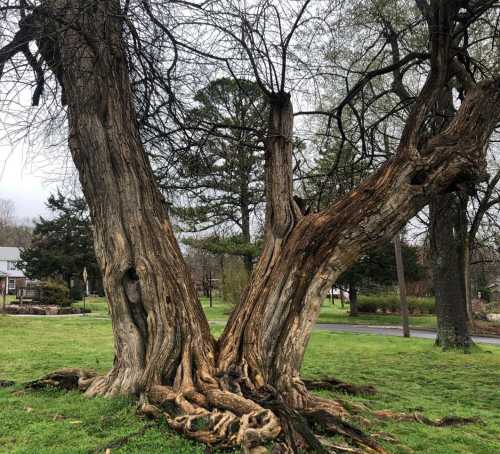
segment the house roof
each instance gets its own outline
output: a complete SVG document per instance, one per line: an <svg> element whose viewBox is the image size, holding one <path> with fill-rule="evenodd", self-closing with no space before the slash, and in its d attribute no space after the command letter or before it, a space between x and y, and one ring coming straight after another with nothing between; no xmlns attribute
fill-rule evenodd
<svg viewBox="0 0 500 454"><path fill-rule="evenodd" d="M20 248L16 247L0 247L0 261L18 261L20 258Z"/></svg>

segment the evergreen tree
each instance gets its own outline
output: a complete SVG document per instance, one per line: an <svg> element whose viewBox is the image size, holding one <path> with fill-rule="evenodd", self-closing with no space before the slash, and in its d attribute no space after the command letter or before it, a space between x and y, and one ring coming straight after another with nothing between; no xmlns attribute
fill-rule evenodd
<svg viewBox="0 0 500 454"><path fill-rule="evenodd" d="M58 192L57 195L50 195L46 205L54 215L53 219L40 218L35 225L33 240L30 247L22 250L20 266L28 277L35 279L42 279L50 277L60 277L69 284L71 279L80 275L86 266L89 279L97 279L100 275L94 251L91 225L86 202L83 198L68 198Z"/></svg>
<svg viewBox="0 0 500 454"><path fill-rule="evenodd" d="M171 210L185 232L197 232L210 230L230 232L231 242L237 243L239 254L243 257L247 271L251 271L255 247L252 240L252 228L259 205L263 202L264 192L263 184L264 160L263 148L268 114L266 100L256 83L237 79L222 78L213 81L195 95L194 99L198 105L189 114L190 119L187 128L190 139L187 147L179 155L174 169L167 173L158 172L161 186L166 191L177 195L182 193L182 197L176 197ZM210 249L227 249L228 245L226 239L220 244L220 235L211 235L203 244ZM238 255L234 247L230 253Z"/></svg>

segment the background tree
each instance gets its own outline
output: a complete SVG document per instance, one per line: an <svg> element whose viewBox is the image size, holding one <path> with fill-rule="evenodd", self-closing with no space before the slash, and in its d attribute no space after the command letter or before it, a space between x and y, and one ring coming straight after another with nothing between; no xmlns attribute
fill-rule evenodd
<svg viewBox="0 0 500 454"><path fill-rule="evenodd" d="M337 281L341 286L349 291L350 305L350 315L354 316L358 315L357 304L357 297L359 289L362 288L369 291L371 288L379 286L384 287L394 286L397 281L397 276L396 261L394 251L394 246L392 242L388 242L363 256L346 272L341 275ZM408 281L412 282L420 280L425 274L425 267L419 263L418 256L418 248L402 241L402 249L404 268Z"/></svg>
<svg viewBox="0 0 500 454"><path fill-rule="evenodd" d="M430 204L429 230L430 234L430 250L438 326L437 344L444 348L457 347L466 348L472 344L470 333L470 277L469 273L470 245L474 240L471 236L474 228L468 231L468 209L471 205L470 197L478 188L479 181L468 180L445 194L436 194ZM456 107L463 98L463 94L473 81L480 65L485 72L492 74L496 69L496 63L492 62L488 63L477 54L478 48L470 47L469 34L469 26L472 15L485 13L491 3L478 2L467 6L467 10L452 26L454 30L453 38L455 47L461 50L465 68L453 66L450 70L446 84L436 98L433 118L421 133L431 135L446 128L457 113ZM403 58L402 50L411 46L421 46L420 30L409 40L404 29L398 26L399 17L389 8L379 7L375 14L384 26L384 33L391 48L393 60L395 64ZM395 94L407 106L413 102L412 90L408 85L409 78L404 79L404 73L396 69L393 73L393 84ZM495 34L490 18L474 31L484 39ZM433 20L427 2L419 2L418 7L423 19L429 23Z"/></svg>
<svg viewBox="0 0 500 454"><path fill-rule="evenodd" d="M263 175L264 169L263 150L267 117L267 103L257 83L243 79L221 78L211 82L193 96L197 106L189 111L185 125L187 141L181 152L158 156L156 160L160 166L157 173L161 187L177 202L171 208L171 213L184 231L191 232L211 231L226 232L224 236L232 235L234 241L225 241L223 245L217 246L219 236L213 234L204 240L204 244L213 243L213 249L223 248L231 255L242 255L248 274L252 269L255 247L252 243L252 231L257 228L257 213L263 202ZM229 250L232 243L235 247Z"/></svg>
<svg viewBox="0 0 500 454"><path fill-rule="evenodd" d="M63 196L59 191L56 195L50 195L46 205L53 215L49 218L41 218L36 221L31 245L21 251L21 258L20 267L30 279L43 279L53 277L61 278L71 287L70 281L74 278L80 279L85 266L90 279L100 280L100 272L94 252L92 229L86 202L83 198L72 198Z"/></svg>
<svg viewBox="0 0 500 454"><path fill-rule="evenodd" d="M6 199L0 199L0 246L7 246L26 247L30 244L32 235L32 227L26 223L21 223L16 220L15 215L15 206L12 200Z"/></svg>

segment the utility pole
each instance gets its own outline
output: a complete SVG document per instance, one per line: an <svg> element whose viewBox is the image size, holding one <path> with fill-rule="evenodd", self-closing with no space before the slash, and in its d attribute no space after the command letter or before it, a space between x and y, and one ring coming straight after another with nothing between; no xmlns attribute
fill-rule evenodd
<svg viewBox="0 0 500 454"><path fill-rule="evenodd" d="M400 234L398 233L394 238L393 243L394 241L396 264L398 281L399 287L400 303L400 307L404 337L410 337L409 319L405 280L404 269L401 245Z"/></svg>
<svg viewBox="0 0 500 454"><path fill-rule="evenodd" d="M86 299L88 278L88 274L85 265L83 271L82 275L84 283L83 300L83 316L87 315L86 314Z"/></svg>

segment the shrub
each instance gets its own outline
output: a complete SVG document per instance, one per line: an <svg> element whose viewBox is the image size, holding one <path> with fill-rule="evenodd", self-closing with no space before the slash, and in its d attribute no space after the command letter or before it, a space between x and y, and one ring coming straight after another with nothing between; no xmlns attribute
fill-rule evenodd
<svg viewBox="0 0 500 454"><path fill-rule="evenodd" d="M50 279L41 283L41 304L48 305L57 305L62 307L66 307L71 305L71 301L69 297L69 290L65 284L61 281Z"/></svg>
<svg viewBox="0 0 500 454"><path fill-rule="evenodd" d="M363 295L358 298L358 311L361 313L370 313L393 314L400 312L400 303L399 296L395 294L384 294L382 295ZM409 313L413 315L431 314L435 314L435 302L433 298L429 298L407 297Z"/></svg>
<svg viewBox="0 0 500 454"><path fill-rule="evenodd" d="M479 291L481 294L482 299L483 299L489 303L490 301L491 303L492 293L490 288L483 287L485 288L480 288Z"/></svg>
<svg viewBox="0 0 500 454"><path fill-rule="evenodd" d="M224 269L223 286L223 297L225 302L236 306L239 303L241 295L247 284L248 280L248 276L244 266L242 260L233 256L227 262Z"/></svg>

